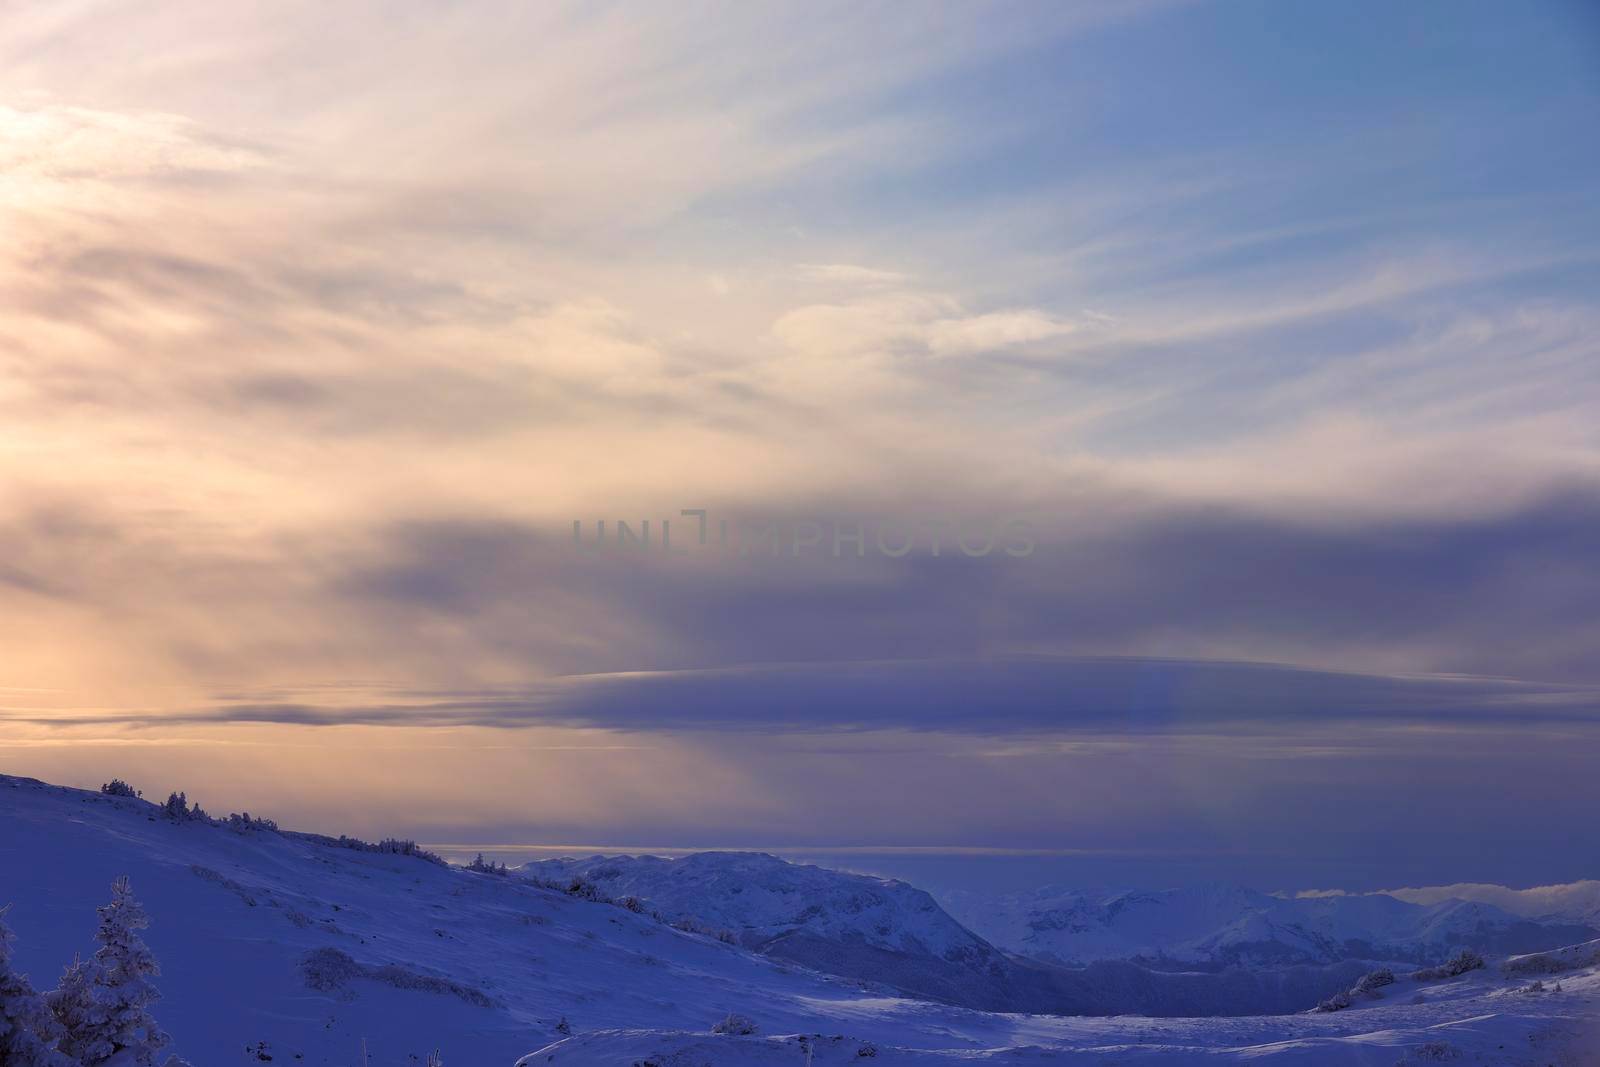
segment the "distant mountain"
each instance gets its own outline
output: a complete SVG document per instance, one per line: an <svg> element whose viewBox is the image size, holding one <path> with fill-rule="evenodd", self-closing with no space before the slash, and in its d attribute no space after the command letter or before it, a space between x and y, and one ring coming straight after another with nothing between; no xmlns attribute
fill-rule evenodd
<svg viewBox="0 0 1600 1067"><path fill-rule="evenodd" d="M1600 928L1600 880L1584 880L1577 882L1520 889L1493 884L1465 883L1443 886L1384 890L1387 895L1417 904L1430 904L1452 899L1486 903L1523 918L1572 922Z"/></svg>
<svg viewBox="0 0 1600 1067"><path fill-rule="evenodd" d="M695 921L711 930L731 933L745 946L759 948L800 932L822 939L968 963L994 956L994 948L950 916L928 893L904 882L792 863L768 854L751 852L703 852L671 860L653 856L594 856L582 859L554 859L529 863L518 869L524 875L557 883L580 877L613 898L636 896L669 919Z"/></svg>
<svg viewBox="0 0 1600 1067"><path fill-rule="evenodd" d="M955 915L993 943L1025 956L1072 967L1104 960L1137 960L1159 967L1209 967L1331 963L1348 959L1434 963L1463 946L1494 953L1532 952L1598 936L1591 924L1555 917L1530 918L1483 902L1444 897L1421 904L1387 894L1321 894L1287 898L1235 886L1214 884L1160 891L1050 888L1007 896L952 892L944 900Z"/></svg>
<svg viewBox="0 0 1600 1067"><path fill-rule="evenodd" d="M671 921L727 936L765 955L907 993L980 1010L1095 1015L1133 1012L1161 1016L1285 1012L1303 1009L1358 977L1365 964L1336 960L1335 965L1287 966L1267 971L1236 970L1223 975L1166 973L1119 959L1098 960L1086 968L1071 969L1007 952L959 923L927 893L903 882L797 864L760 853L706 852L673 859L645 856L605 856L537 861L517 869L524 876L562 887L577 878L610 899L633 897Z"/></svg>
<svg viewBox="0 0 1600 1067"><path fill-rule="evenodd" d="M635 897L670 921L708 933L723 935L765 955L955 1003L991 1007L1010 1002L1006 978L1017 968L1010 957L954 920L929 894L906 883L792 863L764 853L706 852L675 859L646 856L604 856L536 861L517 869L522 875L557 886L579 878L609 898Z"/></svg>

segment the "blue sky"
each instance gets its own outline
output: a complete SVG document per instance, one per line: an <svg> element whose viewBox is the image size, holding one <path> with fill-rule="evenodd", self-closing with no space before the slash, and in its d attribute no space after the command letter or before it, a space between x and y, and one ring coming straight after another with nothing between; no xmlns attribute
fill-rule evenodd
<svg viewBox="0 0 1600 1067"><path fill-rule="evenodd" d="M92 784L115 774L313 827L450 840L1029 850L1079 858L1056 874L1333 884L1579 878L1600 858L1567 845L1594 804L1600 521L1599 197L1600 15L1582 3L699 5L669 8L575 5L168 7L108 3L6 14L0 42L0 568L0 758L7 770ZM1038 541L1028 558L574 554L571 522L659 519L693 507L752 521L1027 516Z"/></svg>

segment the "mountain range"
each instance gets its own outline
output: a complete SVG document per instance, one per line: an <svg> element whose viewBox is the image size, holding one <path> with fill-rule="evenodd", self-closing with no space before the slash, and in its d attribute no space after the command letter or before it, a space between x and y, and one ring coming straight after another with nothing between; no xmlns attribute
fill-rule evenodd
<svg viewBox="0 0 1600 1067"><path fill-rule="evenodd" d="M993 943L1029 957L1074 967L1109 959L1136 960L1162 969L1182 969L1329 963L1350 959L1414 963L1436 962L1462 946L1486 952L1530 952L1600 936L1591 912L1583 905L1562 910L1512 912L1482 900L1439 895L1425 902L1390 893L1275 895L1233 885L1207 884L1162 890L1049 888L1013 895L950 893L942 901L961 922Z"/></svg>

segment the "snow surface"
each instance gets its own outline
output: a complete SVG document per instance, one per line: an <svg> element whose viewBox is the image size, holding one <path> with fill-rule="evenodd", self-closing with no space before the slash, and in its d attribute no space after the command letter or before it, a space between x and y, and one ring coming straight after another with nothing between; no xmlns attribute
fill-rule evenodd
<svg viewBox="0 0 1600 1067"><path fill-rule="evenodd" d="M1582 1064L1600 1047L1600 980L1594 960L1600 945L1574 947L1536 977L1490 969L1431 984L1402 979L1377 998L1336 1013L1199 1019L1086 1018L988 1013L880 993L664 924L653 917L505 877L445 867L420 858L359 851L304 837L170 820L148 803L0 776L0 903L11 902L17 966L48 987L75 953L86 952L113 877L128 874L153 923L145 938L164 966L155 1014L196 1067L231 1063L358 1064L365 1044L373 1066L412 1064L437 1047L449 1067L525 1063L676 1065L1013 1062L1115 1063L1274 1062L1389 1065L1452 1056L1462 1063ZM711 1035L710 1026L733 1011L748 1016L761 1027L753 1036Z"/></svg>
<svg viewBox="0 0 1600 1067"><path fill-rule="evenodd" d="M1011 1017L1010 1044L986 1048L907 1049L842 1035L820 1034L739 1037L629 1030L593 1032L562 1040L522 1058L518 1067L571 1064L625 1067L732 1067L750 1065L1063 1063L1068 1064L1203 1064L1244 1063L1390 1067L1427 1063L1573 1066L1600 1061L1600 940L1567 952L1569 958L1589 960L1580 970L1567 970L1558 987L1549 977L1528 981L1485 968L1445 981L1426 982L1402 976L1372 999L1340 1012L1280 1017L1184 1020Z"/></svg>

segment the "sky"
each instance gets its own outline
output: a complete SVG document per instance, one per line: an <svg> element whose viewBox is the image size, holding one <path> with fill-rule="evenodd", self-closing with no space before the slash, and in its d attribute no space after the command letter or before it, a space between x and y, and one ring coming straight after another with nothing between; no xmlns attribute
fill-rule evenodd
<svg viewBox="0 0 1600 1067"><path fill-rule="evenodd" d="M67 3L0 5L0 770L91 787L113 775L304 828L460 844L777 848L940 881L1241 882L1302 888L1493 881L1524 885L1595 876L1600 722L1600 149L1600 12L1585 2L1287 5L1265 2L870 4Z"/></svg>

